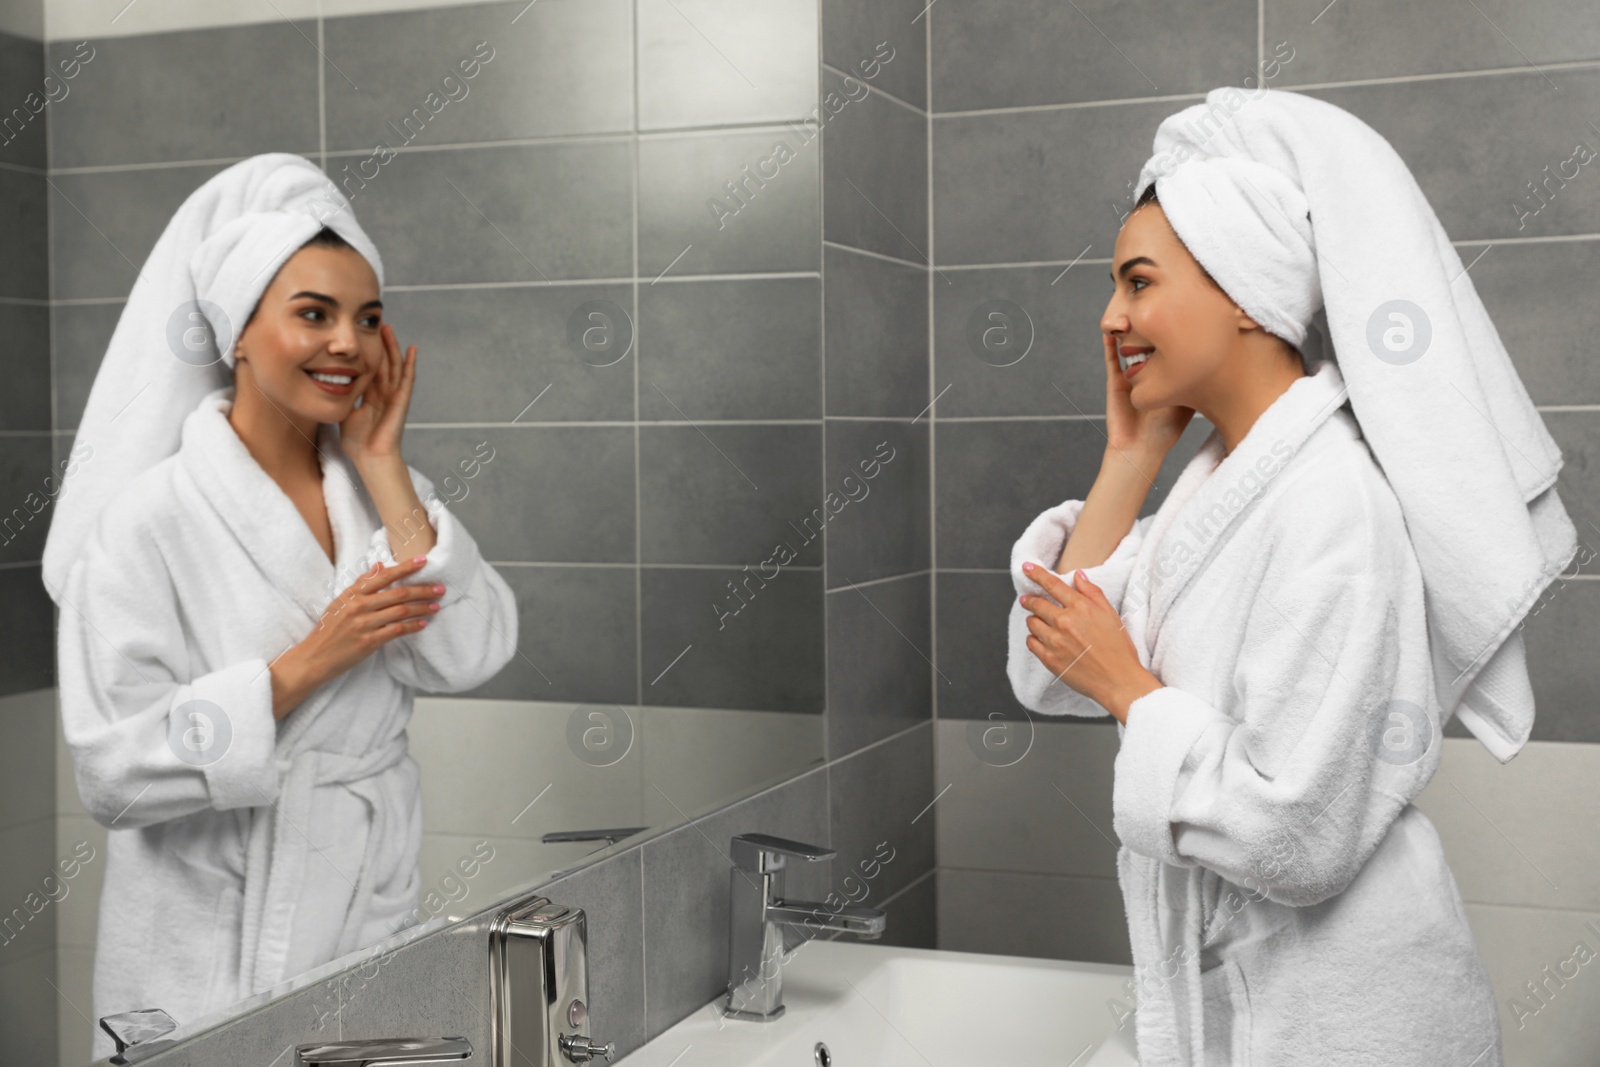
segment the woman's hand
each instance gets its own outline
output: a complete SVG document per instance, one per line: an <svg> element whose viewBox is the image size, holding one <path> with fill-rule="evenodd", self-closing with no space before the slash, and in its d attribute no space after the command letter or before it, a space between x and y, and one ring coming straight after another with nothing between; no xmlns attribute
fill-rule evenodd
<svg viewBox="0 0 1600 1067"><path fill-rule="evenodd" d="M1193 407L1171 406L1142 411L1133 407L1130 397L1132 384L1122 372L1118 351L1119 343L1115 335L1103 333L1107 381L1106 409L1107 413L1106 428L1109 449L1130 458L1146 457L1154 460L1156 468L1180 437L1195 413Z"/></svg>
<svg viewBox="0 0 1600 1067"><path fill-rule="evenodd" d="M1024 595L1019 600L1030 613L1026 621L1030 634L1026 641L1028 649L1059 680L1108 709L1119 721L1126 723L1128 705L1137 698L1163 686L1160 680L1142 666L1130 635L1100 588L1088 580L1081 569L1076 572L1078 589L1044 567L1025 562L1024 569L1050 596Z"/></svg>
<svg viewBox="0 0 1600 1067"><path fill-rule="evenodd" d="M312 632L272 664L274 717L282 719L314 689L344 673L392 639L421 630L439 607L438 600L444 593L443 585L396 585L398 581L417 573L426 562L425 556L389 568L375 565L332 601Z"/></svg>
<svg viewBox="0 0 1600 1067"><path fill-rule="evenodd" d="M416 346L412 344L403 359L393 325L384 322L379 329L385 345L385 354L362 396L362 403L341 422L341 444L345 452L358 467L370 460L399 457L402 434L415 380Z"/></svg>

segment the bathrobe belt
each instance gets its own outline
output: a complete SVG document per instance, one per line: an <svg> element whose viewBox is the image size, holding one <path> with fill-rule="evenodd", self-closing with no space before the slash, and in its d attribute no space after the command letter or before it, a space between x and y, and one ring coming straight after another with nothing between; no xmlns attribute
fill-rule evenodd
<svg viewBox="0 0 1600 1067"><path fill-rule="evenodd" d="M364 852L336 955L355 951L372 891L380 876L374 861L380 845L389 837L389 813L375 784L376 777L399 763L408 753L407 735L403 733L359 756L309 749L295 753L286 764L280 760L280 791L276 803L254 809L246 855L245 894L240 961L240 997L261 991L289 978L282 973L289 949L295 907L311 849L307 832L313 815L311 804L315 786L341 783L369 803L371 815Z"/></svg>

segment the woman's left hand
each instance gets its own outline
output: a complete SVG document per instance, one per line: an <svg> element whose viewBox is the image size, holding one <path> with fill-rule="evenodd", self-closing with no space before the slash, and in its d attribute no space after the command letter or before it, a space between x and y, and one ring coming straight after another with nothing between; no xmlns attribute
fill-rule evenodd
<svg viewBox="0 0 1600 1067"><path fill-rule="evenodd" d="M1027 574L1051 596L1023 595L1019 602L1031 613L1025 621L1030 631L1027 647L1059 681L1107 708L1120 721L1126 723L1128 705L1137 698L1162 687L1162 683L1142 665L1130 635L1101 589L1077 570L1077 588L1038 564L1023 564Z"/></svg>
<svg viewBox="0 0 1600 1067"><path fill-rule="evenodd" d="M341 423L341 444L346 453L358 466L369 460L399 457L402 434L415 380L416 346L411 345L403 359L394 329L388 322L379 327L386 349L376 375L368 384L361 403Z"/></svg>

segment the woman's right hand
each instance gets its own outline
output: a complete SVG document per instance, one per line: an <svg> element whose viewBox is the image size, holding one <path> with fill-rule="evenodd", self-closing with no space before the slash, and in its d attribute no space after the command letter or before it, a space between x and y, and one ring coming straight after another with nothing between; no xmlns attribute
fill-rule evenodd
<svg viewBox="0 0 1600 1067"><path fill-rule="evenodd" d="M1131 383L1123 374L1117 350L1119 342L1114 334L1102 333L1107 381L1107 395L1106 400L1108 449L1124 456L1151 458L1158 466L1180 437L1195 413L1193 407L1171 406L1141 411L1131 404Z"/></svg>
<svg viewBox="0 0 1600 1067"><path fill-rule="evenodd" d="M435 584L403 585L395 584L419 571L425 564L427 557L389 567L376 564L331 602L313 631L273 663L274 717L282 719L317 687L341 675L393 639L422 630L438 607L444 588Z"/></svg>

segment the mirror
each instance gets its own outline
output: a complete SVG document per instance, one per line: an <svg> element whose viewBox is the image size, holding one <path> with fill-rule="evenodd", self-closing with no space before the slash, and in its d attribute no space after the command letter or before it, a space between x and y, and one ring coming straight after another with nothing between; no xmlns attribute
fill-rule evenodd
<svg viewBox="0 0 1600 1067"><path fill-rule="evenodd" d="M418 356L401 448L515 599L516 648L493 677L458 693L419 688L403 736L419 773L422 823L415 904L397 930L444 925L800 772L824 758L824 591L870 576L871 559L826 556L828 525L895 461L895 443L868 428L840 435L850 454L823 453L819 184L817 7L813 0L546 0L347 13L239 2L206 10L207 25L172 25L173 11L54 11L37 79L51 95L47 157L42 133L0 147L34 184L29 204L52 228L6 250L33 259L25 308L50 331L54 453L38 463L56 478L75 460L78 424L141 267L184 200L226 167L264 151L302 154L338 183L384 261L383 318ZM84 754L68 746L60 723L85 708L58 710L56 741L34 736L29 773L56 775L50 839L33 848L65 892L48 920L11 933L55 952L81 1015L159 1006L187 1024L177 1004L90 1004L90 973L114 973L134 987L157 968L183 968L194 1011L216 1022L232 1009L203 997L237 932L227 912L194 918L187 929L98 929L103 899L127 891L138 847L182 851L227 822L241 851L258 805L110 830L83 800ZM230 613L206 612L218 592L151 595L128 631L183 641L289 607L244 581ZM294 550L313 560L317 526L300 501L268 493L249 502L262 523L301 510ZM104 617L63 603L56 617L105 657L122 657ZM360 864L328 836L274 806L291 834L307 832L306 864L331 856L338 879ZM217 722L186 715L178 736L200 751L215 743ZM63 1025L63 1062L87 1062L89 1025ZM359 955L362 946L282 973L274 996L303 985L306 968ZM295 743L364 752L345 729ZM5 560L39 560L44 531L36 526ZM206 760L166 759L165 770L202 783ZM349 694L319 704L324 720L354 712ZM364 827L358 792L343 788L343 807ZM306 698L275 727L287 737Z"/></svg>

